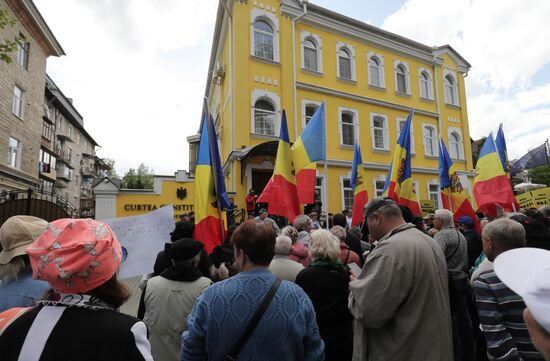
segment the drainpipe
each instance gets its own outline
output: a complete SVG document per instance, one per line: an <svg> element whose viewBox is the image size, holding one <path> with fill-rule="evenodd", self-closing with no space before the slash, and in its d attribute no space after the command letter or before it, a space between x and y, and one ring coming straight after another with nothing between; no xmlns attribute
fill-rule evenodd
<svg viewBox="0 0 550 361"><path fill-rule="evenodd" d="M437 59L435 53L436 47L435 47L433 48L432 49L432 53L434 65L433 64L434 74L434 85L435 97L436 109L438 116L438 129L439 135L441 138L441 122L440 105L439 101L438 84L438 79L437 68L438 70ZM438 141L439 143L439 138Z"/></svg>
<svg viewBox="0 0 550 361"><path fill-rule="evenodd" d="M292 21L292 53L293 65L294 97L294 138L296 139L298 136L298 124L297 101L297 96L296 63L296 58L295 35L295 22L303 17L307 14L307 0L301 0L303 7L303 13L296 17Z"/></svg>

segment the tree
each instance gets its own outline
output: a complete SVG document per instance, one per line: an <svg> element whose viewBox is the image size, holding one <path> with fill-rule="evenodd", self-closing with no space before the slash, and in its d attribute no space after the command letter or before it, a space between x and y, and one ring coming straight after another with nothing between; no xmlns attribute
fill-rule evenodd
<svg viewBox="0 0 550 361"><path fill-rule="evenodd" d="M532 183L541 184L545 184L546 186L550 186L550 165L543 165L545 166L541 166L533 168L529 170L528 171L529 179L530 177Z"/></svg>
<svg viewBox="0 0 550 361"><path fill-rule="evenodd" d="M16 51L19 44L25 42L26 38L22 34L12 39L14 40L2 38L0 42L0 60L8 64L13 62L11 55ZM5 28L13 26L16 22L10 15L8 11L4 9L0 9L0 31L4 30Z"/></svg>
<svg viewBox="0 0 550 361"><path fill-rule="evenodd" d="M141 163L137 170L130 168L123 178L123 188L132 189L153 189L153 170Z"/></svg>
<svg viewBox="0 0 550 361"><path fill-rule="evenodd" d="M107 158L103 158L102 160L108 168L105 173L105 176L111 179L120 179L120 178L115 169L115 162L113 159Z"/></svg>
<svg viewBox="0 0 550 361"><path fill-rule="evenodd" d="M486 139L485 135L484 137L483 137L476 141L472 142L472 158L474 167L476 166L479 156L480 151L484 144Z"/></svg>

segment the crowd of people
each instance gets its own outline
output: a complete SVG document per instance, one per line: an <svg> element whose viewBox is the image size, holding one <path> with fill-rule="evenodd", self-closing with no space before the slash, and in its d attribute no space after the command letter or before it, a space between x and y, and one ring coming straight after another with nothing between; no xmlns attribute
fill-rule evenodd
<svg viewBox="0 0 550 361"><path fill-rule="evenodd" d="M177 223L164 250L158 254L150 276L144 278L137 318L116 311L130 295L116 277L123 256L119 241L107 224L89 219L65 219L49 222L30 216L13 216L0 227L0 354L2 360L258 360L473 361L496 360L550 360L550 206L511 213L500 219L457 217L444 208L422 218L389 199L377 198L366 204L362 227L350 227L351 214L335 213L323 225L316 213L296 217L289 226L278 225L264 209L249 209L250 218L239 225L229 224L227 241L206 254L203 244L193 239L193 222L187 218Z"/></svg>

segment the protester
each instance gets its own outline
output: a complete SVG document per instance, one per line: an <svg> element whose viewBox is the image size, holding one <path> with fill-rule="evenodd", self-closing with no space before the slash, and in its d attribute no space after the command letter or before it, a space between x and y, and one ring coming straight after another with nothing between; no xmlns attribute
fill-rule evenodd
<svg viewBox="0 0 550 361"><path fill-rule="evenodd" d="M348 209L344 209L342 213L346 218L346 226L341 226L345 228L350 228L352 225L352 210Z"/></svg>
<svg viewBox="0 0 550 361"><path fill-rule="evenodd" d="M504 285L493 269L481 274L474 283L474 290L478 312L481 324L487 343L487 352L490 360L543 360L542 355L536 351L530 339L522 314L525 305L521 297ZM493 262L500 254L512 249L525 247L525 229L518 223L510 219L498 219L489 223L483 230L482 234L483 250L489 261ZM532 276L528 274L521 274L522 280L525 282ZM515 262L522 262L522 259L516 259Z"/></svg>
<svg viewBox="0 0 550 361"><path fill-rule="evenodd" d="M448 361L452 360L452 345L450 312L448 298L448 285L445 258L440 246L430 237L417 230L414 226L405 222L398 206L391 199L372 199L365 208L365 216L371 239L379 243L369 255L358 278L350 283L350 295L349 304L350 310L356 321L354 329L354 360L399 360Z"/></svg>
<svg viewBox="0 0 550 361"><path fill-rule="evenodd" d="M465 238L467 243L468 265L468 270L474 266L477 259L482 253L481 235L476 232L475 227L474 221L471 217L467 216L461 216L458 220L459 227L457 228L461 231Z"/></svg>
<svg viewBox="0 0 550 361"><path fill-rule="evenodd" d="M428 213L423 219L425 223L425 229L428 233L433 227L433 222L435 215L434 213Z"/></svg>
<svg viewBox="0 0 550 361"><path fill-rule="evenodd" d="M548 266L550 263L550 251L532 248L520 248L504 252L495 259L495 264L494 269L497 276L511 289L523 299L527 307L523 312L523 317L535 348L541 352L547 361L550 361L550 304L548 300L550 297L550 269Z"/></svg>
<svg viewBox="0 0 550 361"><path fill-rule="evenodd" d="M411 222L411 223L415 225L417 229L426 234L428 234L424 223L424 219L420 216L413 216Z"/></svg>
<svg viewBox="0 0 550 361"><path fill-rule="evenodd" d="M345 242L352 251L359 255L361 262L363 262L362 251L360 237L358 237L352 232L347 232L350 229L347 225L347 220L345 215L341 213L338 213L333 216L333 226L340 226L346 229L346 234L346 238Z"/></svg>
<svg viewBox="0 0 550 361"><path fill-rule="evenodd" d="M234 260L233 247L231 243L225 242L224 244L214 247L210 255L210 259L213 264L212 273L212 281L217 282L225 279L229 277L233 276L238 273L238 272L234 265ZM231 233L235 232L233 230Z"/></svg>
<svg viewBox="0 0 550 361"><path fill-rule="evenodd" d="M324 346L319 334L313 306L309 298L299 286L287 281L282 281L267 309L239 352L232 352L257 309L271 288L277 285L275 276L269 272L268 267L274 255L275 233L267 223L247 220L234 232L232 239L235 250L235 263L240 272L235 276L211 286L200 296L188 318L188 330L182 334L182 345L181 360L189 361L198 360L221 360L228 356L244 360L322 360Z"/></svg>
<svg viewBox="0 0 550 361"><path fill-rule="evenodd" d="M333 226L330 231L339 241L339 246L340 250L339 257L340 261L345 265L352 263L354 263L361 267L362 263L360 258L358 254L350 250L349 246L345 243L346 235L346 231L343 227L339 226Z"/></svg>
<svg viewBox="0 0 550 361"><path fill-rule="evenodd" d="M269 217L268 211L264 208L262 208L259 212L259 216L255 219L258 221L265 222L269 224L273 229L276 235L280 235L280 230L277 224L274 220Z"/></svg>
<svg viewBox="0 0 550 361"><path fill-rule="evenodd" d="M303 265L290 259L289 256L292 246L291 238L285 235L281 235L276 238L276 241L274 251L274 256L269 266L269 271L279 279L295 282L296 277L299 272L304 269Z"/></svg>
<svg viewBox="0 0 550 361"><path fill-rule="evenodd" d="M179 360L181 345L180 339L181 333L187 329L187 317L200 294L213 282L209 279L204 277L197 268L204 245L197 241L189 238L185 238L175 242L164 252L172 265L159 275L150 279L142 293L139 310L138 317L144 320L150 330L149 340L151 345L151 351L154 359L166 361L173 360Z"/></svg>
<svg viewBox="0 0 550 361"><path fill-rule="evenodd" d="M249 189L249 193L245 198L246 208L249 218L254 218L256 215L256 211L255 213L256 207L256 200L258 197L253 189Z"/></svg>
<svg viewBox="0 0 550 361"><path fill-rule="evenodd" d="M301 264L305 267L309 266L310 262L310 258L308 253L307 248L301 240L298 240L299 232L292 226L285 226L282 231L282 235L286 235L291 239L292 245L289 257L290 260L297 262ZM309 232L307 235L309 241Z"/></svg>
<svg viewBox="0 0 550 361"><path fill-rule="evenodd" d="M298 241L302 242L307 248L309 241L309 236L313 226L313 223L309 216L305 215L298 215L294 220L293 224L294 228L298 231Z"/></svg>
<svg viewBox="0 0 550 361"><path fill-rule="evenodd" d="M454 226L453 215L451 211L444 209L440 209L435 212L434 222L434 226L438 231L434 237L435 241L439 243L445 255L449 277L449 294L452 318L453 334L453 343L454 357L455 361L460 360L472 360L474 357L473 333L471 321L467 308L467 297L469 297L467 268L468 262L468 253L467 242L465 238Z"/></svg>
<svg viewBox="0 0 550 361"><path fill-rule="evenodd" d="M25 252L26 247L30 245L47 227L47 223L45 220L31 216L20 215L8 218L0 228L0 242L1 246L0 259L0 312L15 307L23 307L34 306L35 301L41 298L49 288L48 282L32 279L32 271L29 259Z"/></svg>
<svg viewBox="0 0 550 361"><path fill-rule="evenodd" d="M236 206L234 202L234 198L230 196L229 201L229 205L226 209L226 214L228 227L234 225L235 225L235 216Z"/></svg>
<svg viewBox="0 0 550 361"><path fill-rule="evenodd" d="M58 360L152 360L146 326L142 321L116 311L129 297L128 291L116 278L116 273L122 258L122 248L115 235L108 225L89 219L60 219L49 224L47 230L26 249L30 259L34 278L46 281L52 288L46 299L14 319L0 336L0 353L2 361L33 360L49 361Z"/></svg>
<svg viewBox="0 0 550 361"><path fill-rule="evenodd" d="M339 240L330 232L326 230L318 230L311 233L311 242L308 250L312 260L311 266L301 271L296 278L296 282L307 294L313 303L321 336L325 344L325 361L342 361L351 360L353 350L352 323L353 318L348 310L349 276L339 259L340 253Z"/></svg>
<svg viewBox="0 0 550 361"><path fill-rule="evenodd" d="M312 222L312 229L314 230L321 229L321 225L318 218L318 214L315 212L311 212L309 216Z"/></svg>

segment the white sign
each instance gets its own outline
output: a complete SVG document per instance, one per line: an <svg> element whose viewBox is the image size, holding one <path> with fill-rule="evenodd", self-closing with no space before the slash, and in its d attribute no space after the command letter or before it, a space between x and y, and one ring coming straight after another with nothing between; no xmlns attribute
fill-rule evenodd
<svg viewBox="0 0 550 361"><path fill-rule="evenodd" d="M170 241L170 233L175 229L173 207L171 204L144 215L109 219L103 221L109 225L115 233L123 248L123 261L120 266L118 277L120 279L125 279L153 272L153 268L158 252L164 250L164 244Z"/></svg>

